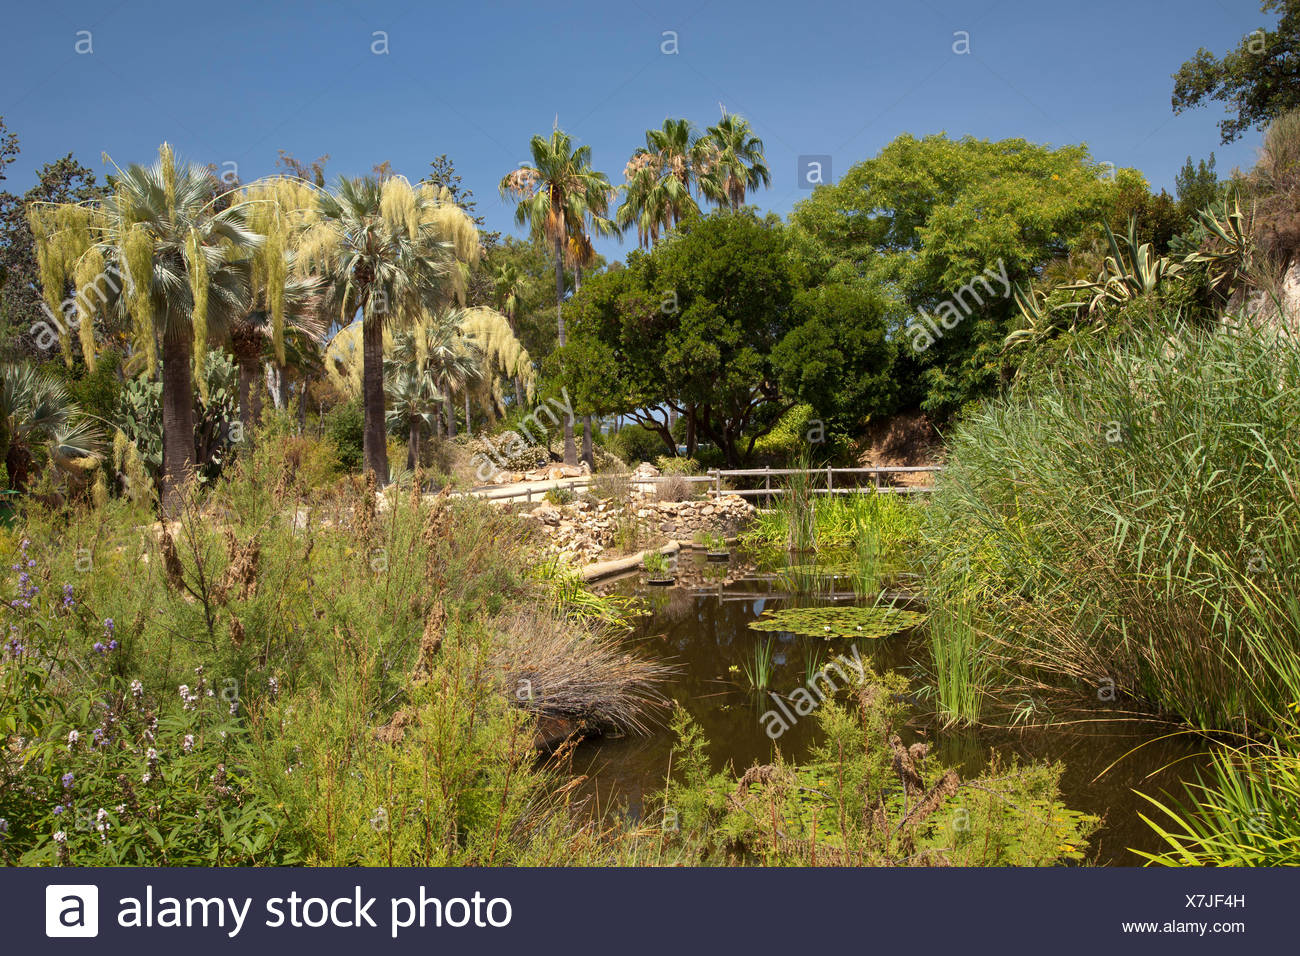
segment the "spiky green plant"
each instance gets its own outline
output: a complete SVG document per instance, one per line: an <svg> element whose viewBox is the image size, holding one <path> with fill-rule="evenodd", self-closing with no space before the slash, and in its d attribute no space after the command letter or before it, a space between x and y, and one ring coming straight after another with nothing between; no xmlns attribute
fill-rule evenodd
<svg viewBox="0 0 1300 956"><path fill-rule="evenodd" d="M5 466L10 488L24 490L37 469L48 461L67 474L81 476L101 459L103 451L102 435L95 423L85 417L63 383L51 374L40 372L25 364L0 364L0 463Z"/></svg>
<svg viewBox="0 0 1300 956"><path fill-rule="evenodd" d="M927 534L934 551L928 572L938 585L958 585L967 573L981 599L982 631L998 638L986 646L1004 680L1114 688L1140 702L1207 729L1269 727L1300 694L1300 500L1300 462L1293 426L1300 417L1300 352L1284 331L1221 328L1200 332L1175 325L1138 330L1122 343L1085 342L1061 375L974 410L949 437L950 458L928 506Z"/></svg>

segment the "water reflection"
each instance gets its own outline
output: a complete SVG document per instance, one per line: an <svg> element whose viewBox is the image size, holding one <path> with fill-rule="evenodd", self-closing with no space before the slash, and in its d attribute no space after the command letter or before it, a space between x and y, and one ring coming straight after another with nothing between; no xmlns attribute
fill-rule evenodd
<svg viewBox="0 0 1300 956"><path fill-rule="evenodd" d="M767 637L774 637L769 687L783 697L806 683L809 674L838 654L851 654L853 646L878 671L896 669L921 683L928 668L928 647L922 633L853 642L756 632L746 626L766 610L787 607L792 599L780 575L761 571L735 552L729 564L706 562L702 553L687 552L677 561L677 587L645 588L636 574L610 584L609 589L640 596L652 612L640 620L630 640L643 655L675 664L677 672L664 691L688 711L709 739L711 756L718 770L730 763L739 773L754 763L769 763L778 747L786 759L805 760L818 737L815 716L799 720L775 742L766 737L760 717L774 703L749 689L745 668L754 666L754 649ZM1062 794L1069 807L1103 816L1103 828L1093 838L1095 860L1104 864L1139 865L1142 861L1127 849L1160 850L1159 838L1137 816L1150 806L1132 791L1137 788L1160 799L1182 795L1181 780L1194 777L1205 745L1186 735L1162 740L1172 729L1166 724L1142 720L1116 720L1101 710L1071 715L1071 722L1049 728L940 730L922 703L904 731L905 743L925 739L944 763L958 768L963 777L977 776L996 753L1004 765L1012 759L1060 761L1063 765ZM662 726L649 736L592 739L581 745L575 756L575 770L589 775L588 791L603 808L620 807L635 817L663 783L672 743L671 734Z"/></svg>

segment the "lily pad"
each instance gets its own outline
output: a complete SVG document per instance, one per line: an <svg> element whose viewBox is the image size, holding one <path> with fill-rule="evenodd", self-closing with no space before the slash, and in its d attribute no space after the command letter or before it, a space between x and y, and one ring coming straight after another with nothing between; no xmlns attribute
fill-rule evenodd
<svg viewBox="0 0 1300 956"><path fill-rule="evenodd" d="M760 619L749 623L749 627L756 630L786 632L829 639L838 638L882 638L918 625L925 619L925 615L919 612L885 606L835 606L831 607L793 608L765 611Z"/></svg>

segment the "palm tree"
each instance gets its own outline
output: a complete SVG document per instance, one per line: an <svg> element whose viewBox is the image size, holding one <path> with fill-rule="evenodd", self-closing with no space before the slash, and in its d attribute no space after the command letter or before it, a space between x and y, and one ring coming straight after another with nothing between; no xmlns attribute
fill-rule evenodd
<svg viewBox="0 0 1300 956"><path fill-rule="evenodd" d="M762 141L755 136L749 122L742 117L726 113L725 108L718 124L708 127L705 141L700 147L702 158L698 168L700 187L706 197L720 206L725 204L737 211L744 203L747 191L752 191L761 186L770 186L770 174L766 164Z"/></svg>
<svg viewBox="0 0 1300 956"><path fill-rule="evenodd" d="M136 350L144 354L151 374L157 367L159 341L162 345L163 467L163 512L175 515L183 486L195 468L194 411L194 365L204 361L210 337L220 338L228 321L248 309L251 257L263 241L247 224L247 204L213 196L208 170L191 164L178 164L169 145L162 144L157 162L147 168L135 164L118 172L113 192L105 199L85 204L34 204L29 210L46 302L58 302L70 278L79 291L78 331L86 363L93 368L95 349L94 325L97 319L111 324L129 317ZM201 392L206 386L203 375L197 376Z"/></svg>
<svg viewBox="0 0 1300 956"><path fill-rule="evenodd" d="M481 249L476 226L446 190L432 184L411 185L403 176L387 176L381 181L373 177L340 180L334 193L322 193L318 205L319 221L308 230L299 247L299 270L322 274L329 282L329 299L341 321L347 322L360 311L364 418L363 453L365 466L381 485L388 481L385 423L386 398L383 371L383 335L385 326L408 327L452 296L463 297L465 275L460 266L476 263Z"/></svg>
<svg viewBox="0 0 1300 956"><path fill-rule="evenodd" d="M522 303L532 291L532 280L513 263L508 262L497 265L493 271L492 279L497 309L505 316L513 334L518 335L517 319ZM521 380L517 376L514 381L515 397L516 404L522 406L524 398Z"/></svg>
<svg viewBox="0 0 1300 956"><path fill-rule="evenodd" d="M639 244L647 248L656 244L661 230L668 230L699 209L692 193L698 182L700 166L709 158L708 141L699 137L686 119L666 119L660 129L648 130L645 135L646 146L636 150L625 168L624 200L617 213L617 223L622 230L636 226Z"/></svg>
<svg viewBox="0 0 1300 956"><path fill-rule="evenodd" d="M425 314L409 329L386 332L383 340L386 386L390 398L400 393L404 414L387 419L389 426L399 423L408 427L411 408L437 402L448 420L448 434L455 436L453 393L468 395L477 384L489 403L500 398L497 379L517 379L530 394L535 379L530 356L512 332L504 315L483 306L465 309L452 307ZM326 353L326 370L335 386L346 395L356 396L363 392L362 323L356 321L333 336ZM438 432L440 419L434 406L420 412L420 420Z"/></svg>
<svg viewBox="0 0 1300 956"><path fill-rule="evenodd" d="M72 400L65 384L51 374L39 372L29 365L0 364L0 462L6 466L10 487L23 491L43 457L65 473L80 476L102 456L102 436L92 421L83 415L77 403Z"/></svg>
<svg viewBox="0 0 1300 956"><path fill-rule="evenodd" d="M284 286L284 317L287 327L281 334L280 355L275 355L274 321L265 301L265 290L256 290L255 299L260 307L243 313L231 320L229 331L231 352L239 372L239 414L244 439L251 441L254 424L260 416L260 389L255 389L253 382L265 361L275 360L281 368L288 364L290 346L297 361L310 355L310 342L319 342L325 335L325 323L318 314L322 303L319 294L321 280L316 276L305 278L290 276Z"/></svg>
<svg viewBox="0 0 1300 956"><path fill-rule="evenodd" d="M597 257L589 236L585 233L570 237L567 253L567 258L574 271L574 286L575 294L580 291L582 269L593 265ZM591 469L595 468L592 434L592 416L588 414L583 416L582 450L581 456Z"/></svg>
<svg viewBox="0 0 1300 956"><path fill-rule="evenodd" d="M558 344L561 348L567 343L562 308L564 297L564 258L570 235L585 234L588 218L602 229L612 226L607 217L612 188L606 176L591 168L589 146L574 147L568 135L556 127L550 137L534 136L529 144L534 163L522 165L501 180L501 195L516 197L516 223L529 225L534 234L545 237L552 243L555 260ZM577 464L572 418L566 416L564 428L564 459L566 464Z"/></svg>

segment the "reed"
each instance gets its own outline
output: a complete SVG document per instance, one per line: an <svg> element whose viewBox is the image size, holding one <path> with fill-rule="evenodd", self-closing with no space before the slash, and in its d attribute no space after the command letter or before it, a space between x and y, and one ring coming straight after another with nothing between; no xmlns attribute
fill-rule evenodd
<svg viewBox="0 0 1300 956"><path fill-rule="evenodd" d="M976 409L950 438L950 459L927 510L928 570L938 593L962 593L967 583L986 598L977 609L980 629L997 636L986 648L1000 670L1042 683L1093 689L1105 686L1206 729L1268 728L1300 694L1300 448L1293 436L1300 413L1300 349L1282 332L1223 326L1212 333L1144 329L1119 342L1086 344L1054 380ZM956 615L956 627L942 621L934 639L941 654L955 654L970 641L959 611L936 611Z"/></svg>
<svg viewBox="0 0 1300 956"><path fill-rule="evenodd" d="M770 637L753 646L750 657L742 661L742 668L751 689L756 692L761 693L765 692L770 688L773 669L774 641Z"/></svg>

